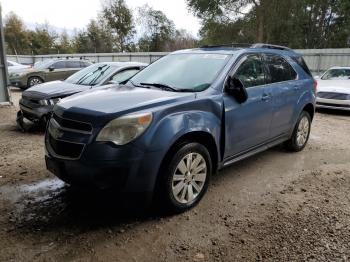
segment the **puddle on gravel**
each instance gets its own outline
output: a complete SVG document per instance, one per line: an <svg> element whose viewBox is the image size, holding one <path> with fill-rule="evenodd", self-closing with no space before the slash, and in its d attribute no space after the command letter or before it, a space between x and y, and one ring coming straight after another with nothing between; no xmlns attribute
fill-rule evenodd
<svg viewBox="0 0 350 262"><path fill-rule="evenodd" d="M8 220L16 227L31 229L36 228L52 227L74 225L89 225L98 224L103 225L111 223L109 222L117 223L130 215L135 218L133 213L128 214L128 206L134 206L127 203L123 206L119 195L112 192L91 191L77 190L65 185L65 183L57 179L46 179L35 183L23 185L8 185L0 186L0 198L5 201L6 211L8 216Z"/></svg>
<svg viewBox="0 0 350 262"><path fill-rule="evenodd" d="M0 193L3 198L15 204L23 198L28 198L32 200L37 202L39 201L43 201L57 194L63 190L65 186L64 182L57 179L47 179L42 181L31 184L24 185L18 186L13 186L5 185L0 187Z"/></svg>

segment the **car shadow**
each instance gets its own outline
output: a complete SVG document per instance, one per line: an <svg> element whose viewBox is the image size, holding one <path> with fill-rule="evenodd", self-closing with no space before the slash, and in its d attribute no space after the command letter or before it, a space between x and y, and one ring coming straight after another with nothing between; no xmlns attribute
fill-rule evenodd
<svg viewBox="0 0 350 262"><path fill-rule="evenodd" d="M350 116L350 111L343 110L329 109L321 108L317 108L316 111L317 113L331 115L346 116Z"/></svg>
<svg viewBox="0 0 350 262"><path fill-rule="evenodd" d="M0 187L0 193L8 202L12 203L10 215L8 218L10 230L27 234L36 233L37 231L54 233L62 231L74 232L79 231L93 230L103 228L112 228L116 230L151 220L158 220L175 215L161 208L156 204L150 205L151 199L146 199L144 195L130 195L122 194L111 191L92 190L75 188L67 185L55 178L50 178L33 183L15 187L16 186ZM246 168L261 158L267 158L283 151L282 147L278 146L267 151L238 162L220 171L212 177L212 183L217 183L225 176L229 176L234 179L242 174Z"/></svg>

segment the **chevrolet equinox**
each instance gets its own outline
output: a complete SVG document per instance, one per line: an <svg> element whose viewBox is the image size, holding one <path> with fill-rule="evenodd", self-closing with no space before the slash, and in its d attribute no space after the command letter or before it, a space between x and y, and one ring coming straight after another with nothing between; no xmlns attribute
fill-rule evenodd
<svg viewBox="0 0 350 262"><path fill-rule="evenodd" d="M99 188L114 188L126 193L144 193L155 196L172 211L181 212L196 205L206 192L211 174L226 166L282 143L291 151L301 151L308 141L312 119L314 115L316 83L302 57L287 47L263 44L255 44L248 46L207 46L195 49L178 51L163 57L135 75L124 85L96 89L66 98L55 105L52 116L48 124L45 139L47 169L69 184L81 186L91 186Z"/></svg>

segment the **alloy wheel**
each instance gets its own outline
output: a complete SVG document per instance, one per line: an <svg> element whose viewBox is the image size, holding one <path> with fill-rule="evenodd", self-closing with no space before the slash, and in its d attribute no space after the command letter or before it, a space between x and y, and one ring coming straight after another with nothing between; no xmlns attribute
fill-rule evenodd
<svg viewBox="0 0 350 262"><path fill-rule="evenodd" d="M204 158L201 154L197 153L189 153L181 159L177 166L173 175L172 184L172 193L175 198L179 203L186 204L194 201L200 194L204 187L207 176L208 169L207 164Z"/></svg>

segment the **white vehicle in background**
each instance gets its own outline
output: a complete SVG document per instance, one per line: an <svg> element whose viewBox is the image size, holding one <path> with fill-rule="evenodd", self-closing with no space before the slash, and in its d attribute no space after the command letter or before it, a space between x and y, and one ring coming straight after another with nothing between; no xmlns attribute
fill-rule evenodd
<svg viewBox="0 0 350 262"><path fill-rule="evenodd" d="M16 72L26 69L30 68L32 66L20 64L12 61L7 60L7 64L8 70L9 73Z"/></svg>
<svg viewBox="0 0 350 262"><path fill-rule="evenodd" d="M315 77L318 83L317 88L317 92L316 107L319 108L337 109L344 110L350 110L350 67L332 67L325 72L321 77Z"/></svg>

